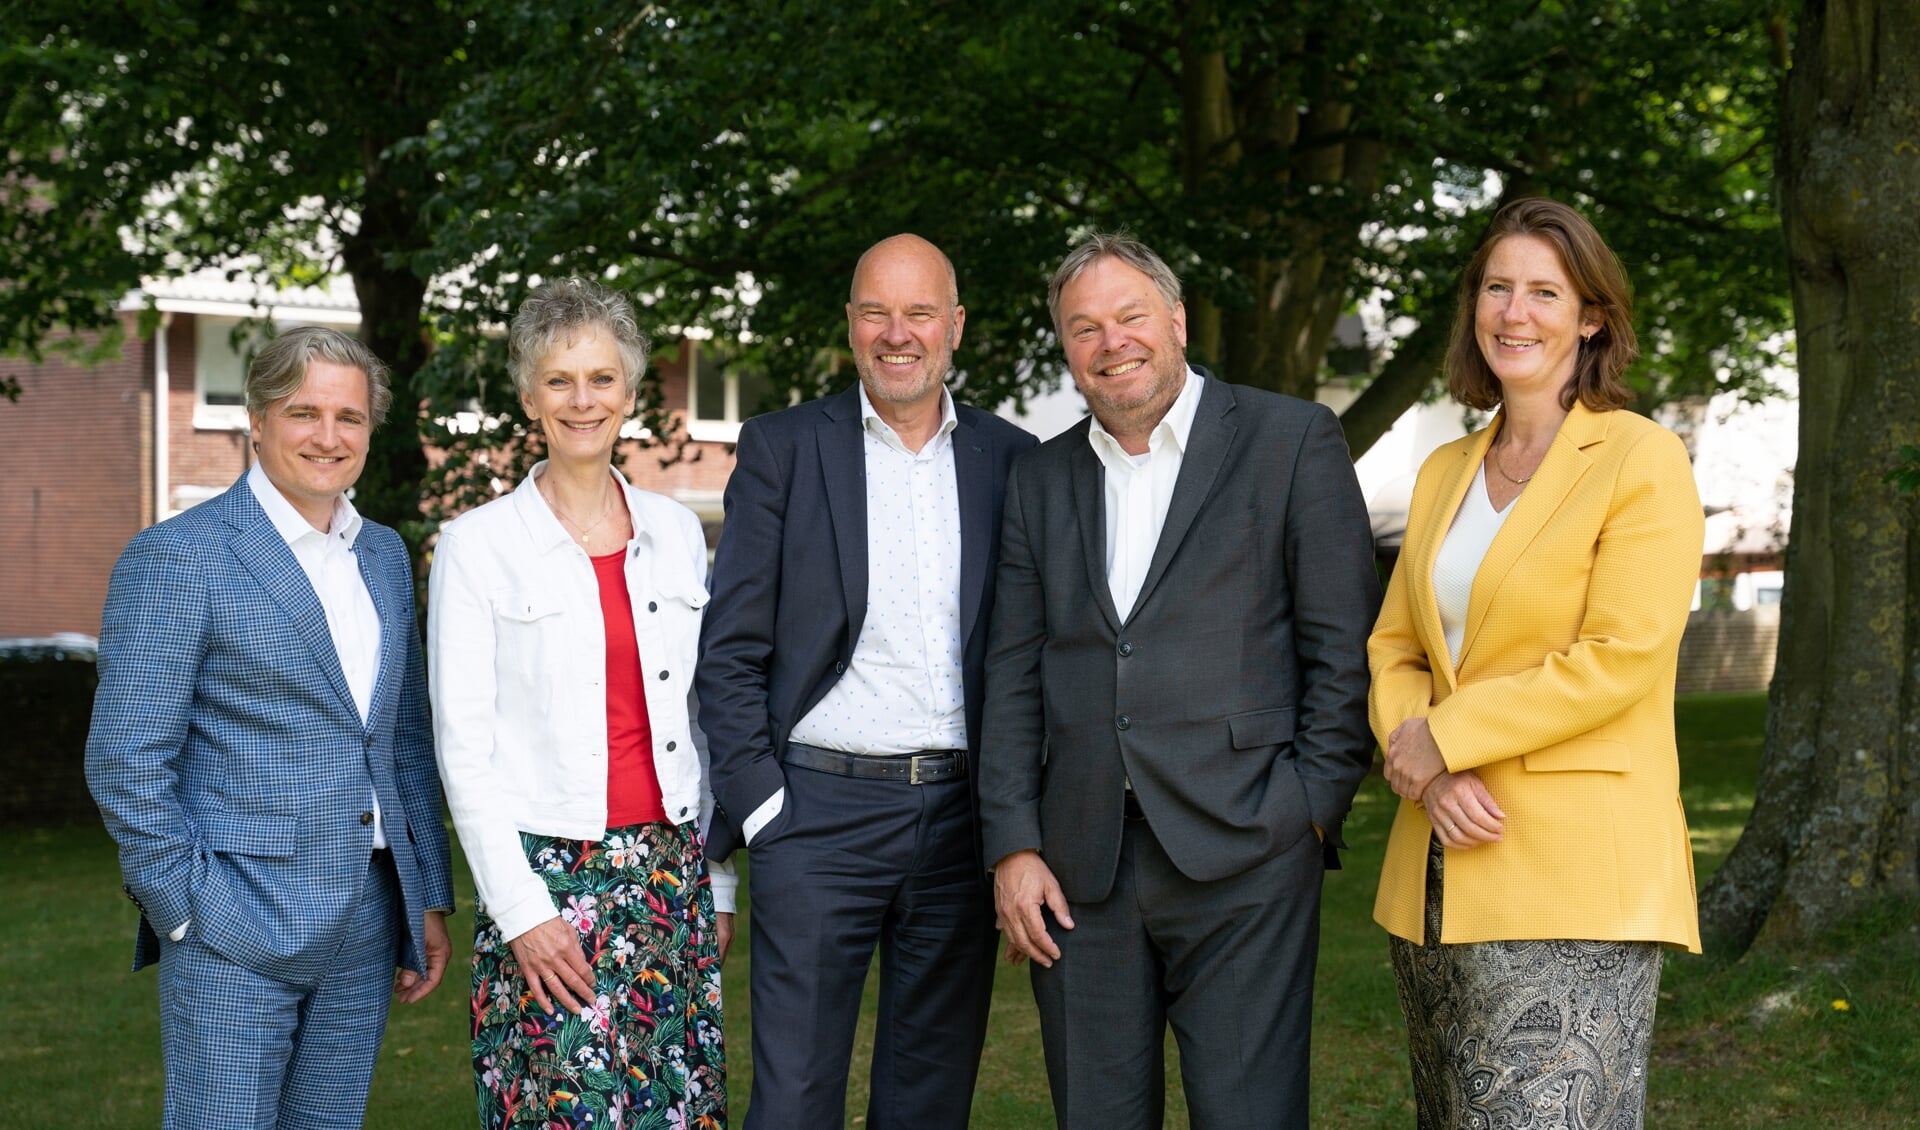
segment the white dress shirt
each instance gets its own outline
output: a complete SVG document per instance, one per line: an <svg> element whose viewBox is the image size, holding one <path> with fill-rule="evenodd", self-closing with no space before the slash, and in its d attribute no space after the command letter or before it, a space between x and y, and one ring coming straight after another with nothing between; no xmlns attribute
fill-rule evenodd
<svg viewBox="0 0 1920 1130"><path fill-rule="evenodd" d="M1104 480L1107 571L1114 606L1123 621L1128 618L1139 595L1159 541L1189 439L1204 382L1190 367L1180 394L1150 434L1147 453L1137 456L1127 453L1096 417L1090 423L1089 443L1105 468Z"/></svg>
<svg viewBox="0 0 1920 1130"><path fill-rule="evenodd" d="M1487 490L1485 465L1483 461L1435 558L1431 581L1451 659L1457 667L1462 646L1474 581L1485 555L1513 508L1513 501L1503 510L1494 510Z"/></svg>
<svg viewBox="0 0 1920 1130"><path fill-rule="evenodd" d="M381 622L352 548L363 521L344 495L337 497L326 534L314 528L276 488L257 461L247 474L246 484L300 565L320 602L340 666L361 722L366 722L381 655ZM388 847L383 817L376 793L372 798L374 849ZM175 942L184 939L191 924L190 918L167 935Z"/></svg>
<svg viewBox="0 0 1920 1130"><path fill-rule="evenodd" d="M327 533L319 532L285 499L256 461L248 474L247 484L307 576L321 604L342 672L360 719L365 725L381 659L381 622L353 549L363 521L345 495L336 497ZM374 849L389 846L377 794L372 799Z"/></svg>
<svg viewBox="0 0 1920 1130"><path fill-rule="evenodd" d="M942 423L918 452L911 451L875 409L861 386L868 574L866 614L847 669L813 708L794 725L787 739L806 745L863 755L907 755L929 750L964 749L967 745L959 594L962 551L957 480L951 435L958 422L950 395L942 389ZM783 809L785 789L780 789L742 822L742 833L748 841Z"/></svg>

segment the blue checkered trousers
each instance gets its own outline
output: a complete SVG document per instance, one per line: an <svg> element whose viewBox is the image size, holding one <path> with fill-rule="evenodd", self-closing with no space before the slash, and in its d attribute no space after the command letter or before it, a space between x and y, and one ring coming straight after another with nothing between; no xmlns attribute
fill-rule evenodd
<svg viewBox="0 0 1920 1130"><path fill-rule="evenodd" d="M126 891L141 910L133 968L159 962L168 1128L359 1126L397 965L423 970L422 912L454 905L409 565L403 541L390 529L365 521L353 549L381 622L380 669L364 724L353 702L318 598L305 573L243 479L222 496L136 535L114 569L103 619L96 700L86 751L87 780L118 847ZM392 853L374 854L370 797L378 799ZM164 936L191 921L180 942Z"/></svg>

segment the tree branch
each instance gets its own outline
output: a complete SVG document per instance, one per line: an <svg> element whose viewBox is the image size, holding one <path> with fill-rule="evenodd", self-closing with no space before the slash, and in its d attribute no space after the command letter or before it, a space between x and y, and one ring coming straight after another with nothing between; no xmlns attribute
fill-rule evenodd
<svg viewBox="0 0 1920 1130"><path fill-rule="evenodd" d="M1361 394L1341 415L1340 419L1352 456L1357 460L1411 408L1419 402L1439 374L1450 328L1442 318L1428 318L1400 343L1394 354Z"/></svg>

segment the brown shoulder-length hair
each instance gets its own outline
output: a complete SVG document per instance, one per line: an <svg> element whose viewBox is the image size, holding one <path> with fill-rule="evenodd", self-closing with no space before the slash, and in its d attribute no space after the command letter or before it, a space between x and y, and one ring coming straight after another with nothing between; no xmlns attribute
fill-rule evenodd
<svg viewBox="0 0 1920 1130"><path fill-rule="evenodd" d="M1582 321L1597 315L1600 328L1578 346L1574 373L1560 393L1561 406L1570 410L1576 399L1595 412L1623 408L1635 395L1621 377L1639 353L1631 316L1631 288L1622 264L1589 221L1573 208L1546 198L1520 198L1501 208L1461 280L1455 320L1445 362L1450 392L1457 401L1474 409L1491 410L1502 402L1502 389L1478 345L1475 333L1477 303L1490 255L1501 240L1514 236L1534 236L1554 246L1581 302Z"/></svg>

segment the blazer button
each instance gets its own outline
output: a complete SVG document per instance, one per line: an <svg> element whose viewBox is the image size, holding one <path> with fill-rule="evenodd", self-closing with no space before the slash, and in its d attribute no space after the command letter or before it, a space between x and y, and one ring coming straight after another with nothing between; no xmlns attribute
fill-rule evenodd
<svg viewBox="0 0 1920 1130"><path fill-rule="evenodd" d="M1129 656L1133 653L1134 647L1129 641L1122 641L1118 646L1118 654L1123 657Z"/></svg>
<svg viewBox="0 0 1920 1130"><path fill-rule="evenodd" d="M657 602L649 601L648 604L648 612L657 612Z"/></svg>
<svg viewBox="0 0 1920 1130"><path fill-rule="evenodd" d="M363 826L372 824L374 819L374 814L370 811L365 811L360 816L360 822Z"/></svg>
<svg viewBox="0 0 1920 1130"><path fill-rule="evenodd" d="M846 669L846 665L844 662L836 661L834 668L836 675L845 673Z"/></svg>
<svg viewBox="0 0 1920 1130"><path fill-rule="evenodd" d="M664 747L667 752L672 752L676 750L677 746L675 741L669 740Z"/></svg>
<svg viewBox="0 0 1920 1130"><path fill-rule="evenodd" d="M1123 714L1118 716L1116 722L1117 728L1124 731L1130 729L1132 722L1130 716Z"/></svg>

